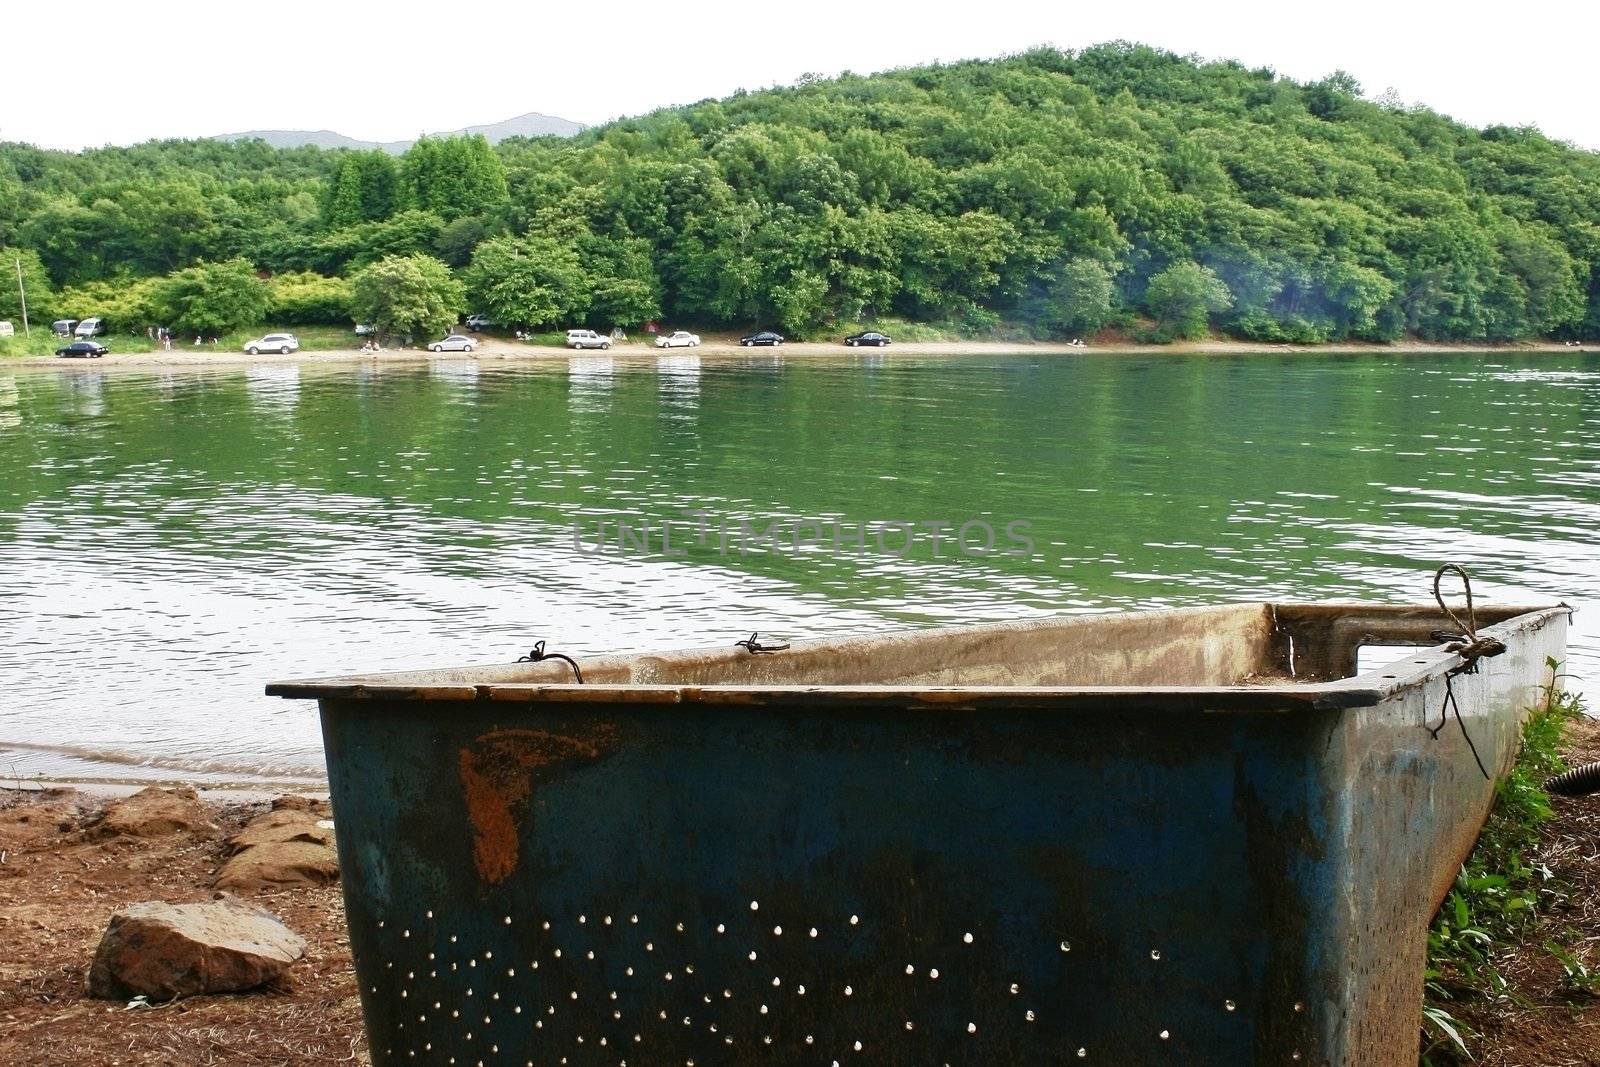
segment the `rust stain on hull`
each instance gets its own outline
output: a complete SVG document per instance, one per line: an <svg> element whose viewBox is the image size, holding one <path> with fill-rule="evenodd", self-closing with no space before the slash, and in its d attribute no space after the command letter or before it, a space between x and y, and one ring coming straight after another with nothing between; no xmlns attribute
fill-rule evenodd
<svg viewBox="0 0 1600 1067"><path fill-rule="evenodd" d="M489 885L501 884L514 872L518 864L520 827L538 774L597 760L615 747L615 729L609 724L594 724L583 737L526 729L503 729L482 734L458 753L458 769L473 835L473 857L478 876Z"/></svg>

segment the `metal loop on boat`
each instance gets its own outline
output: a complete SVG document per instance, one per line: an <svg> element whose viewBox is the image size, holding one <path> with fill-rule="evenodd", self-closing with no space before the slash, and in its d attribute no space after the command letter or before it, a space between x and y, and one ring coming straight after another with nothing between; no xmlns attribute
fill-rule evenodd
<svg viewBox="0 0 1600 1067"><path fill-rule="evenodd" d="M735 642L735 646L745 648L750 654L764 654L787 650L790 646L786 643L773 645L765 645L759 642L759 632L752 632L749 638L741 641Z"/></svg>
<svg viewBox="0 0 1600 1067"><path fill-rule="evenodd" d="M516 662L526 662L535 663L550 659L559 659L565 661L572 669L577 684L584 684L584 680L578 664L573 658L565 654L557 652L545 652L545 640L539 640L529 653L519 658Z"/></svg>

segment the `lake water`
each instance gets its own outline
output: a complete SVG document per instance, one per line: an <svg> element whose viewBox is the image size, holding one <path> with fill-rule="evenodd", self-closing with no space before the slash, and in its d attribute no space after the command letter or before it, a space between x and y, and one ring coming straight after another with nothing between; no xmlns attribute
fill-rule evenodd
<svg viewBox="0 0 1600 1067"><path fill-rule="evenodd" d="M513 366L450 360L428 364L0 371L0 776L310 777L322 773L314 706L263 697L265 682L288 677L514 659L539 639L572 654L732 643L756 630L780 639L1086 611L1267 597L1425 602L1432 568L1449 559L1469 566L1485 599L1573 603L1572 670L1592 678L1600 651L1600 356L1492 354L1467 356L1066 357L614 360L600 355ZM760 536L773 521L801 524L778 551Z"/></svg>

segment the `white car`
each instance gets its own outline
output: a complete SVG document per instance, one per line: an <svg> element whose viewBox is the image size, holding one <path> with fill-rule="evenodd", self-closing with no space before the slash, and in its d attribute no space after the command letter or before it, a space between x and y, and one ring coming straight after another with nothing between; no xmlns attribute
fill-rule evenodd
<svg viewBox="0 0 1600 1067"><path fill-rule="evenodd" d="M449 351L462 352L470 352L474 351L478 343L476 339L458 334L453 334L441 340L428 344L428 351L436 353Z"/></svg>
<svg viewBox="0 0 1600 1067"><path fill-rule="evenodd" d="M288 333L275 333L245 342L244 351L251 355L257 355L263 351L275 351L285 355L299 350L300 344L295 335Z"/></svg>
<svg viewBox="0 0 1600 1067"><path fill-rule="evenodd" d="M655 348L696 347L700 345L701 341L699 336L686 331L677 331L667 336L658 336L655 342Z"/></svg>
<svg viewBox="0 0 1600 1067"><path fill-rule="evenodd" d="M567 346L577 349L595 348L608 349L612 346L612 340L608 337L587 329L567 330Z"/></svg>

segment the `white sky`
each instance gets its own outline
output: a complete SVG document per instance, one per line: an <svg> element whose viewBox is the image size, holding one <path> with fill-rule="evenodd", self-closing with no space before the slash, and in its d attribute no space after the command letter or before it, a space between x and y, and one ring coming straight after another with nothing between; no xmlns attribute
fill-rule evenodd
<svg viewBox="0 0 1600 1067"><path fill-rule="evenodd" d="M774 4L751 0L591 0L587 3L386 0L146 0L68 0L58 5L15 0L0 8L0 138L66 149L267 128L330 129L363 139L393 140L537 111L588 123L793 80L803 73L867 72L935 60L997 55L1043 43L1075 48L1122 37L1208 58L1233 58L1305 81L1345 68L1374 96L1387 88L1473 125L1534 123L1551 136L1600 150L1600 107L1595 106L1600 7L1594 0L1525 0L1515 5L1425 0L1093 0L885 3L805 0Z"/></svg>

